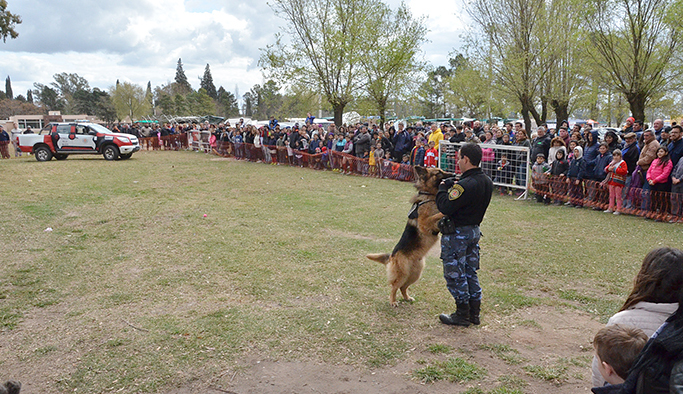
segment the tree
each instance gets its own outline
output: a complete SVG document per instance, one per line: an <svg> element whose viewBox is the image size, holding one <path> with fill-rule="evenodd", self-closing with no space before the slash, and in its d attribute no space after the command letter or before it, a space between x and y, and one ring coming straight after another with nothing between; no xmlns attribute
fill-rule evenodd
<svg viewBox="0 0 683 394"><path fill-rule="evenodd" d="M681 68L674 62L678 45L681 41L681 30L678 24L683 10L680 1L658 0L593 0L588 3L590 16L586 18L584 26L590 34L590 40L601 59L599 63L609 74L613 86L627 98L633 116L638 120L645 121L645 107L654 95L667 88L667 84L679 76Z"/></svg>
<svg viewBox="0 0 683 394"><path fill-rule="evenodd" d="M546 4L544 0L474 0L468 10L469 14L482 30L484 41L481 53L494 55L499 59L491 62L492 71L496 81L519 101L527 132L531 131L531 115L538 124L542 123L542 119L535 106L535 99L539 92L547 70L544 66L547 59L548 39L549 35L546 24Z"/></svg>
<svg viewBox="0 0 683 394"><path fill-rule="evenodd" d="M10 13L7 9L7 0L0 0L0 35L5 43L8 36L12 39L15 39L19 36L15 29L16 25L22 23L22 20L20 16L15 14Z"/></svg>
<svg viewBox="0 0 683 394"><path fill-rule="evenodd" d="M33 92L37 100L45 110L50 111L60 111L64 109L65 105L64 101L56 90L48 86L37 83L34 83L35 90Z"/></svg>
<svg viewBox="0 0 683 394"><path fill-rule="evenodd" d="M279 92L280 88L275 81L269 80L262 86L258 84L254 85L251 90L251 97L255 98L255 102L251 102L254 107L253 116L259 119L268 119L270 116L281 117L282 96Z"/></svg>
<svg viewBox="0 0 683 394"><path fill-rule="evenodd" d="M300 83L316 87L323 92L327 100L333 107L335 124L340 125L345 106L352 101L364 82L359 64L365 47L368 33L366 23L375 17L374 11L380 7L380 0L322 0L318 1L298 0L275 0L271 5L275 12L287 22L284 29L290 35L291 47L284 45L279 34L275 44L267 47L262 55L260 64L266 67L269 76L284 84Z"/></svg>
<svg viewBox="0 0 683 394"><path fill-rule="evenodd" d="M32 104L24 102L20 100L0 99L0 115L3 119L7 119L12 116L17 115L40 115L44 113L42 109Z"/></svg>
<svg viewBox="0 0 683 394"><path fill-rule="evenodd" d="M244 106L243 111L243 115L247 117L252 117L253 115L253 104L255 100L254 98L250 92L246 92L243 96Z"/></svg>
<svg viewBox="0 0 683 394"><path fill-rule="evenodd" d="M209 64L207 63L204 74L202 78L200 78L200 87L204 89L210 98L217 99L217 92L215 87L210 69Z"/></svg>
<svg viewBox="0 0 683 394"><path fill-rule="evenodd" d="M51 86L58 92L63 103L64 103L63 110L67 112L75 112L75 102L74 97L78 91L84 91L89 92L90 90L89 84L87 80L75 73L60 73L54 75L55 82L51 82Z"/></svg>
<svg viewBox="0 0 683 394"><path fill-rule="evenodd" d="M432 118L446 117L448 110L445 98L448 87L448 80L451 76L453 70L442 66L430 69L427 73L427 78L420 88L421 103L423 104L422 115Z"/></svg>
<svg viewBox="0 0 683 394"><path fill-rule="evenodd" d="M151 85L151 81L148 81L148 82L145 94L145 98L151 107L155 106L154 105L153 100L154 102L152 89Z"/></svg>
<svg viewBox="0 0 683 394"><path fill-rule="evenodd" d="M239 116L239 109L237 101L233 93L226 91L221 85L217 92L217 115L229 118Z"/></svg>
<svg viewBox="0 0 683 394"><path fill-rule="evenodd" d="M183 69L183 66L181 58L179 58L176 70L175 81L177 85L178 91L177 93L184 94L189 94L193 90L187 78Z"/></svg>
<svg viewBox="0 0 683 394"><path fill-rule="evenodd" d="M188 112L189 115L197 115L201 116L210 115L215 115L216 108L215 104L213 100L202 87L196 92L192 92L186 97Z"/></svg>
<svg viewBox="0 0 683 394"><path fill-rule="evenodd" d="M32 90L28 89L27 92L27 97L26 95L27 101L28 103L32 104L34 103Z"/></svg>
<svg viewBox="0 0 683 394"><path fill-rule="evenodd" d="M10 99L10 100L14 98L13 93L11 85L11 81L9 76L7 76L6 81L6 91L5 89L6 98Z"/></svg>
<svg viewBox="0 0 683 394"><path fill-rule="evenodd" d="M118 120L122 120L129 116L132 122L142 116L149 114L150 110L150 106L146 99L145 91L141 86L124 81L117 86L112 86L110 89L110 93L112 101L116 110Z"/></svg>
<svg viewBox="0 0 683 394"><path fill-rule="evenodd" d="M454 115L478 118L487 117L491 112L490 88L491 82L469 59L460 54L456 56L458 66L452 70L451 76L447 78L448 88L445 95L447 100L453 104L454 108Z"/></svg>
<svg viewBox="0 0 683 394"><path fill-rule="evenodd" d="M413 75L420 71L420 64L417 60L421 45L426 41L427 29L423 18L414 19L403 2L394 13L385 3L379 3L374 11L376 16L367 20L369 24L366 28L367 38L365 42L366 54L360 58L365 78L367 81L366 90L369 96L374 102L382 123L384 123L388 100L392 94L396 95L401 93L408 84L416 79Z"/></svg>

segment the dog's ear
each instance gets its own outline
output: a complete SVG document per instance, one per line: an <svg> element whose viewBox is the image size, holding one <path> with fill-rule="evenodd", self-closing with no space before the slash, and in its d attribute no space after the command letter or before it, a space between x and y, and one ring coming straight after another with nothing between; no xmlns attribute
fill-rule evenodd
<svg viewBox="0 0 683 394"><path fill-rule="evenodd" d="M427 170L423 167L419 166L415 166L414 169L415 174L417 178L423 179L425 178L427 174Z"/></svg>

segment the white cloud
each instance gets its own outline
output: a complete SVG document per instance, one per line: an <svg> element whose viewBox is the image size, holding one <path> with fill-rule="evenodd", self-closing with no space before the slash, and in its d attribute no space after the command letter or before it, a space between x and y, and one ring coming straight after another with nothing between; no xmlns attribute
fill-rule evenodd
<svg viewBox="0 0 683 394"><path fill-rule="evenodd" d="M242 94L255 84L264 82L257 64L261 49L273 42L275 34L283 23L264 1L212 0L119 0L115 2L96 0L22 0L9 2L9 10L21 16L24 22L16 27L20 37L0 45L4 71L11 77L14 93L25 95L35 82L46 84L53 82L53 75L62 72L75 73L87 79L92 87L107 89L119 79L145 86L149 80L155 87L174 80L177 58L182 58L185 72L191 84L197 88L207 62L210 66L215 84L232 92L237 84ZM425 0L409 0L408 4L414 15L428 15L429 43L425 45L426 59L436 65L446 64L448 55L454 46L459 46L459 36L463 29L461 21L463 13L461 1ZM390 5L395 8L400 0L389 0Z"/></svg>

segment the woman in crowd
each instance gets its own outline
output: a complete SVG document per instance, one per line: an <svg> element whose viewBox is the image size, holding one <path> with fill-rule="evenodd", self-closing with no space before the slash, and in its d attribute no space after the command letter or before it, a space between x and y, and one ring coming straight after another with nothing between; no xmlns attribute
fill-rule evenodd
<svg viewBox="0 0 683 394"><path fill-rule="evenodd" d="M612 325L616 324L632 326L642 329L647 336L652 336L655 332L679 307L680 298L683 293L683 250L666 247L651 250L645 257L639 272L635 278L633 288L619 312L610 318L607 325ZM599 371L597 358L594 357L592 368L592 387L602 387L605 383Z"/></svg>
<svg viewBox="0 0 683 394"><path fill-rule="evenodd" d="M529 165L527 160L527 156L526 152L520 151L517 154L516 160L512 163L517 167L516 175L515 176L517 185L521 186L526 187L526 183L528 172ZM520 146L528 148L530 151L531 147L531 144L527 137L525 130L518 130L515 136L516 140L513 146Z"/></svg>

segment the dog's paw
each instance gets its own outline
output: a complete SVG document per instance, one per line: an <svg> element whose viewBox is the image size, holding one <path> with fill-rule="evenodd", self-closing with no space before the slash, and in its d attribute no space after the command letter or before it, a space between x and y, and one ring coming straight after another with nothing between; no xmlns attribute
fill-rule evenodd
<svg viewBox="0 0 683 394"><path fill-rule="evenodd" d="M398 302L396 301L392 301L394 302L390 302L390 304L391 306L396 308L397 306L398 308Z"/></svg>
<svg viewBox="0 0 683 394"><path fill-rule="evenodd" d="M409 296L409 297L404 300L411 303L412 303L416 300L414 298Z"/></svg>

